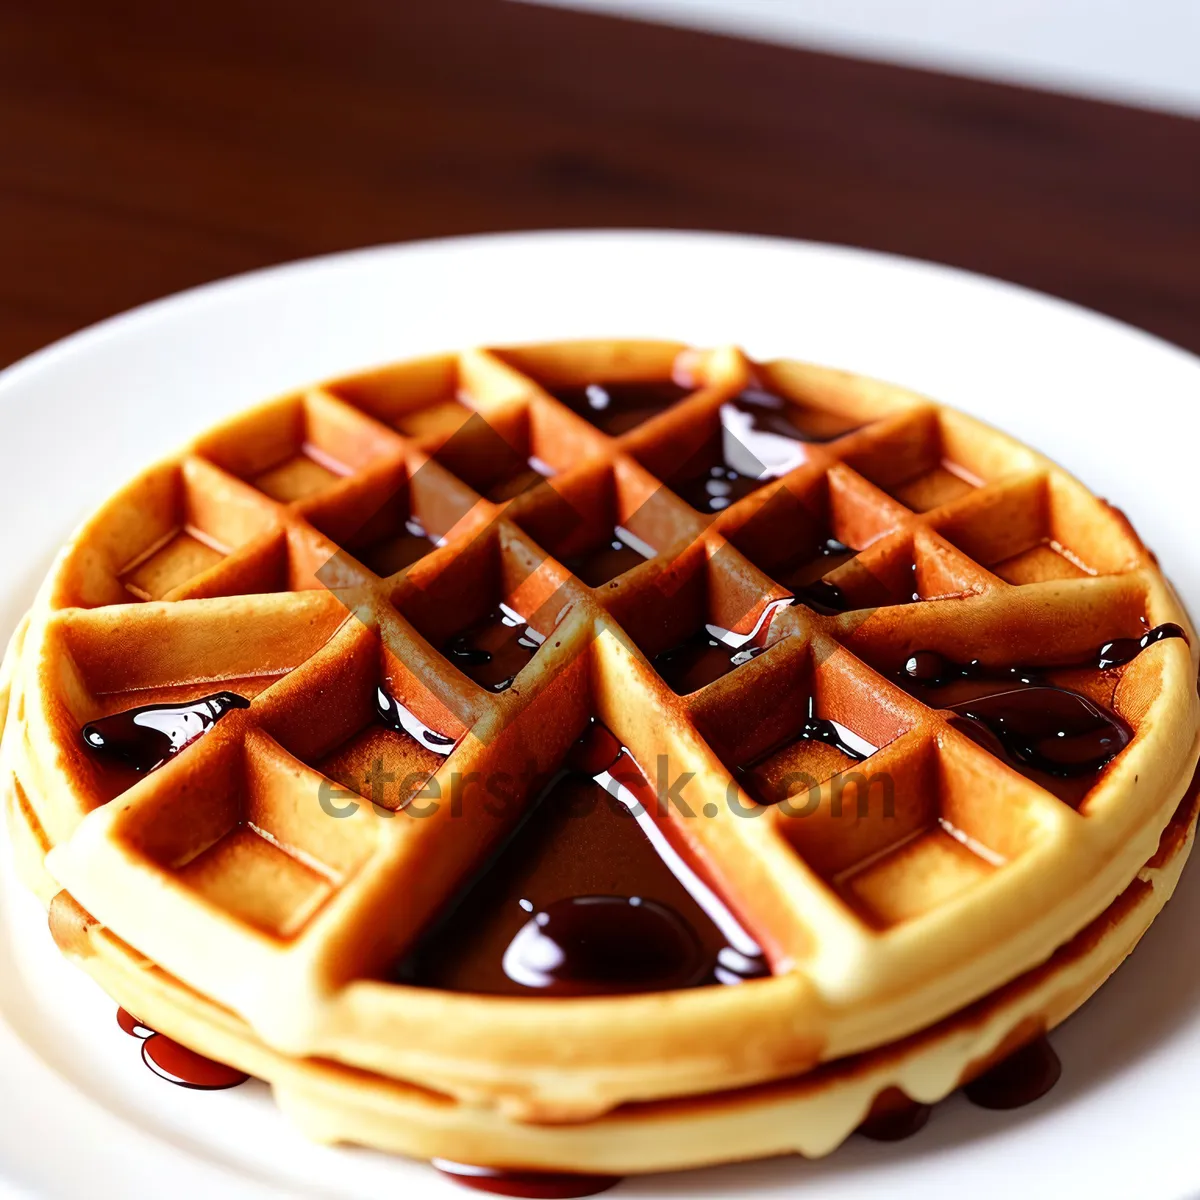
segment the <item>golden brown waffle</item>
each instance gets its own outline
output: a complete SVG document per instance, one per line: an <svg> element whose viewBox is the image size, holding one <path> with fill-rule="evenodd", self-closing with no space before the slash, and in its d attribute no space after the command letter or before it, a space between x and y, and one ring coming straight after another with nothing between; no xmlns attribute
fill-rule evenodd
<svg viewBox="0 0 1200 1200"><path fill-rule="evenodd" d="M334 1061L521 1120L591 1120L621 1104L715 1092L790 1076L921 1031L1033 969L1107 909L1150 859L1194 772L1197 754L1196 640L1181 606L1125 518L1045 459L977 421L894 387L795 362L753 366L734 348L700 354L674 344L592 342L461 353L389 367L286 397L216 429L112 498L58 557L13 656L14 699L4 738L5 769L42 840L53 879L107 931L209 1005L234 1013L270 1052ZM519 802L497 817L482 781L555 770L591 716L606 725L644 768L663 761L689 779L657 823L703 872L767 953L774 976L735 986L543 1002L387 983L388 972L519 818ZM1184 630L1109 671L1071 666L1047 674L1115 710L1135 736L1087 790L1062 798L1012 769L894 681L905 659L919 649L993 668L1085 663L1103 643L1167 623ZM678 496L710 497L729 402L755 381L789 397L812 434L799 463L710 514ZM102 765L80 740L81 726L137 705L192 700L221 688L251 699L156 771L141 777ZM501 695L476 685L437 649L503 602L546 640ZM691 380L690 395L613 437L549 393L591 382ZM763 652L711 684L676 695L651 662L707 625L761 638ZM657 553L617 578L592 588L563 565L620 526ZM378 686L455 744L448 757L371 724ZM828 615L789 602L822 574L801 552L830 538L858 553L825 575L846 611ZM862 766L819 738L773 753L810 716L844 725L878 750ZM364 797L365 764L382 753L405 785ZM399 811L430 773L444 804L423 820ZM810 804L772 804L782 780L800 771L814 780ZM318 801L332 781L349 817L335 819ZM440 543L414 559L413 517Z"/></svg>
<svg viewBox="0 0 1200 1200"><path fill-rule="evenodd" d="M6 797L6 817L21 878L50 905L50 927L63 953L89 973L122 1006L176 1039L270 1083L280 1108L313 1140L363 1144L407 1155L529 1170L634 1174L708 1165L793 1152L817 1158L832 1150L869 1115L899 1101L933 1104L991 1066L1038 1031L1051 1029L1080 1006L1122 961L1170 897L1193 844L1200 790L1195 782L1165 830L1156 853L1114 903L1041 965L961 1012L896 1043L828 1064L796 1078L712 1095L625 1105L593 1121L562 1124L515 1123L496 1112L423 1088L319 1060L290 1058L268 1049L239 1018L181 984L94 921L43 869L47 839L13 788Z"/></svg>

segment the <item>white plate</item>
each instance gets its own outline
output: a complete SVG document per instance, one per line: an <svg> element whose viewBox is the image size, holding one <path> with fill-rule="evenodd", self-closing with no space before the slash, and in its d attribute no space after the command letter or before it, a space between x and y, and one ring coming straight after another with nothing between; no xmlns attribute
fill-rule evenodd
<svg viewBox="0 0 1200 1200"><path fill-rule="evenodd" d="M1134 329L1021 289L935 266L827 246L709 234L586 232L462 239L359 252L263 272L193 291L101 324L31 357L0 375L0 546L6 569L0 592L0 632L8 634L61 541L80 518L131 474L226 414L305 381L392 359L475 343L604 335L675 337L702 344L737 340L755 355L810 358L898 381L983 416L1055 457L1126 510L1194 610L1200 612L1195 434L1200 412L1200 360ZM1173 1197L1200 1194L1200 962L1194 936L1200 917L1200 872L1192 870L1131 961L1053 1040L1065 1064L1062 1082L1040 1103L1012 1113L990 1113L950 1099L921 1134L902 1144L878 1145L856 1139L822 1163L793 1159L625 1182L613 1196L788 1194L810 1188L824 1197L1008 1194ZM365 1152L309 1146L284 1123L261 1084L209 1095L173 1088L143 1069L136 1044L116 1028L113 1004L56 954L35 901L18 890L6 865L0 903L0 1194L211 1197L468 1195L424 1166Z"/></svg>

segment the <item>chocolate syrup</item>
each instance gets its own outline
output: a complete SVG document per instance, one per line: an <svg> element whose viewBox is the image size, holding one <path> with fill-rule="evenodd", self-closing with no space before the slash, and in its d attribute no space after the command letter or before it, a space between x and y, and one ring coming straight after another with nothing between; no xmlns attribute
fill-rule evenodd
<svg viewBox="0 0 1200 1200"><path fill-rule="evenodd" d="M1119 716L1076 692L1051 685L1024 685L979 696L947 707L975 725L983 726L1004 751L1004 757L1015 765L1065 779L1096 775L1132 740L1132 731Z"/></svg>
<svg viewBox="0 0 1200 1200"><path fill-rule="evenodd" d="M435 1158L430 1165L462 1186L497 1195L528 1198L528 1200L565 1200L596 1195L613 1188L621 1179L615 1176L544 1172L503 1168L480 1167L457 1163Z"/></svg>
<svg viewBox="0 0 1200 1200"><path fill-rule="evenodd" d="M719 449L711 447L684 467L676 480L667 480L674 491L700 513L719 513L772 480L785 475L808 460L808 444L832 440L848 431L852 426L842 417L803 407L759 386L751 386L719 407Z"/></svg>
<svg viewBox="0 0 1200 1200"><path fill-rule="evenodd" d="M664 411L691 393L691 389L669 381L595 383L580 387L555 388L551 392L559 401L611 437L619 436Z"/></svg>
<svg viewBox="0 0 1200 1200"><path fill-rule="evenodd" d="M140 774L150 772L175 756L189 744L207 732L230 710L249 708L250 700L226 690L182 705L162 704L144 706L105 717L84 726L82 736L86 745L95 753L116 759Z"/></svg>
<svg viewBox="0 0 1200 1200"><path fill-rule="evenodd" d="M229 1066L207 1058L146 1026L122 1007L117 1013L118 1024L124 1032L141 1040L143 1061L150 1070L167 1081L188 1089L205 1091L224 1090L240 1085L250 1079L247 1074Z"/></svg>
<svg viewBox="0 0 1200 1200"><path fill-rule="evenodd" d="M584 730L568 751L565 764L567 770L584 774L593 779L614 768L627 752L615 735L594 716L590 716ZM639 770L634 763L635 773Z"/></svg>
<svg viewBox="0 0 1200 1200"><path fill-rule="evenodd" d="M618 526L613 529L611 538L598 547L579 555L562 558L563 565L590 587L600 587L622 574L640 565L656 553L655 548L622 527Z"/></svg>
<svg viewBox="0 0 1200 1200"><path fill-rule="evenodd" d="M496 503L502 503L536 486L555 472L550 464L530 453L527 439L519 439L521 448L511 442L478 413L473 413L434 453L435 459L453 474Z"/></svg>
<svg viewBox="0 0 1200 1200"><path fill-rule="evenodd" d="M544 636L528 625L522 617L505 604L501 604L480 621L452 637L445 645L442 652L450 662L470 678L490 692L499 693L507 690L544 641Z"/></svg>
<svg viewBox="0 0 1200 1200"><path fill-rule="evenodd" d="M1006 1110L1024 1106L1035 1101L1047 1093L1061 1077L1061 1062L1044 1034L1039 1036L966 1085L963 1090L968 1099L978 1106L992 1110Z"/></svg>
<svg viewBox="0 0 1200 1200"><path fill-rule="evenodd" d="M561 769L531 803L516 827L454 904L398 965L393 977L405 983L479 993L547 997L624 994L740 982L770 974L761 951L676 848L667 829L654 819L658 798L631 755L603 726L593 720Z"/></svg>
<svg viewBox="0 0 1200 1200"><path fill-rule="evenodd" d="M853 555L858 552L830 535L818 544L819 554L828 558L833 557L842 558L849 555Z"/></svg>

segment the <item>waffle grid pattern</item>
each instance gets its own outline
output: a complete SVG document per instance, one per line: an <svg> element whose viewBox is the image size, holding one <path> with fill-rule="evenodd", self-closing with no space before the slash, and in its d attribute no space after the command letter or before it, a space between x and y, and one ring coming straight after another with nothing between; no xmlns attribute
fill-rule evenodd
<svg viewBox="0 0 1200 1200"><path fill-rule="evenodd" d="M55 680L27 702L46 706L24 763L65 762L66 789L42 772L28 791L57 798L43 814L55 875L100 920L190 985L243 1014L268 1043L293 1053L319 1053L464 1092L511 1088L509 1062L483 1082L445 1067L464 1048L451 1047L432 1065L382 1029L405 1003L419 1018L425 999L377 980L520 812L520 795L499 821L480 815L483 781L554 770L589 715L606 722L653 778L659 762L691 775L678 799L705 820L663 818L769 952L779 999L765 1037L810 1012L821 1036L783 1038L788 1050L725 1072L724 1083L767 1077L898 1035L999 982L985 949L965 959L955 931L988 928L999 946L1018 931L1034 955L1095 915L1122 886L1115 846L1155 842L1166 818L1112 799L1145 764L1140 737L1076 809L1020 777L887 678L914 648L997 663L1074 660L1111 637L1139 635L1147 621L1186 620L1125 519L1033 452L968 418L892 387L793 362L753 366L735 349L698 353L670 343L577 343L436 357L311 388L229 422L132 484L85 527L51 577L38 669ZM806 407L847 416L856 427L713 517L696 512L671 487L716 461L723 404L757 381ZM169 764L137 781L98 768L78 746L79 725L131 702L195 698L217 682L253 698ZM493 696L454 668L437 648L503 601L547 639L507 691ZM696 382L693 394L619 437L608 437L549 393L595 380L664 379L684 372ZM1137 732L1169 722L1163 700L1195 666L1183 642L1156 646L1123 671L1068 680L1117 708ZM708 623L745 635L771 613L765 652L703 689L676 696L650 661ZM760 808L745 788L769 788L771 752L793 737L810 700L816 715L839 721L881 749L860 765L821 743L795 743L786 766L811 778L810 803ZM627 1098L699 1089L696 1063L652 1086L631 1086L636 1038L598 1095L522 1101L527 1111L582 1114ZM625 526L659 553L615 580L590 589L562 563ZM788 601L821 573L800 551L831 536L858 553L828 574L852 610L827 617ZM379 685L457 745L444 760L404 734L387 741L371 720ZM530 490L497 475L497 437L545 480ZM716 1030L732 999L687 1000ZM385 757L393 791L364 786L370 762ZM394 819L401 806L443 800L431 820ZM428 551L390 574L428 531ZM182 923L143 920L149 902ZM317 793L355 815L331 820Z"/></svg>

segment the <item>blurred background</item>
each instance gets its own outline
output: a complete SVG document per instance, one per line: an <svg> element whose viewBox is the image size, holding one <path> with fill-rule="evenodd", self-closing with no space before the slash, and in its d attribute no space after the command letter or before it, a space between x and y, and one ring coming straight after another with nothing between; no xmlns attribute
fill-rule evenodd
<svg viewBox="0 0 1200 1200"><path fill-rule="evenodd" d="M695 227L797 236L899 252L992 274L1084 303L1200 351L1200 5L1194 0L690 0L582 0L566 5L510 0L209 0L201 5L118 0L105 4L0 0L0 366L92 321L181 288L279 261L382 242L494 230L588 226Z"/></svg>

